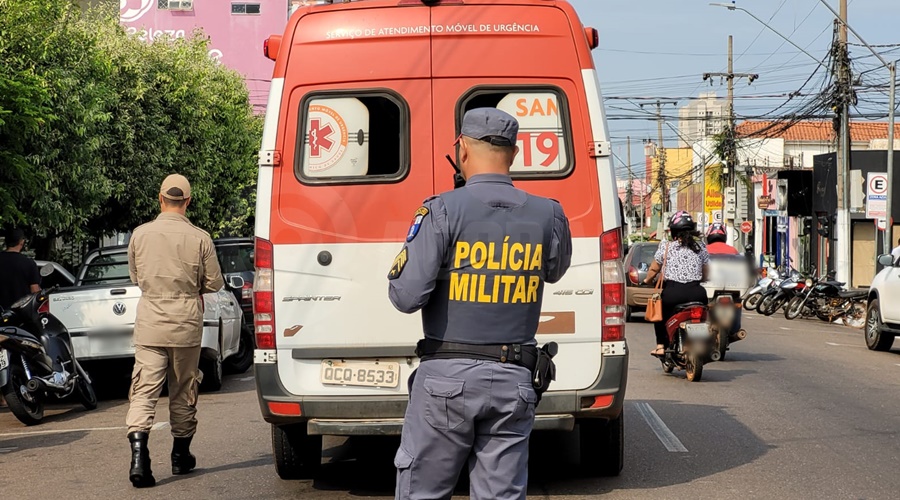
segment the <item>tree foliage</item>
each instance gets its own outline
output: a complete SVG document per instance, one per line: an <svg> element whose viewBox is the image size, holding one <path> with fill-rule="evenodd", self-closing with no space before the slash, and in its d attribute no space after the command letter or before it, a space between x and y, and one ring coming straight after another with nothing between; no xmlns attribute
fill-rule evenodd
<svg viewBox="0 0 900 500"><path fill-rule="evenodd" d="M126 34L115 17L98 11L84 12L68 0L0 0L0 183L0 224L26 226L32 234L46 239L62 237L70 241L89 241L117 231L127 231L155 217L159 184L168 173L184 173L192 183L193 199L189 214L193 222L216 236L246 234L254 200L257 151L262 128L261 119L252 113L247 90L240 75L207 57L207 38L199 31L188 39L156 40L151 45Z"/></svg>

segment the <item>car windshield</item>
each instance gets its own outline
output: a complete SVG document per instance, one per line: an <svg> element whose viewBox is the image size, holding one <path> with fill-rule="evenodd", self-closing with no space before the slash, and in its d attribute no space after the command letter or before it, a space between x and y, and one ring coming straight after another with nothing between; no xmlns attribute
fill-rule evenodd
<svg viewBox="0 0 900 500"><path fill-rule="evenodd" d="M82 279L82 285L117 284L123 284L130 283L130 278L126 253L100 255L96 257L87 264Z"/></svg>
<svg viewBox="0 0 900 500"><path fill-rule="evenodd" d="M222 273L236 273L254 271L254 262L253 253L254 249L252 245L228 245L216 247L217 254Z"/></svg>

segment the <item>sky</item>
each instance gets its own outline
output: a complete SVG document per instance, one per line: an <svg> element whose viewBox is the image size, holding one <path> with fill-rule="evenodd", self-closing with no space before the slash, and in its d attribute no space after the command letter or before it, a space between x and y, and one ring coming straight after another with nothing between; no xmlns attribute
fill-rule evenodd
<svg viewBox="0 0 900 500"><path fill-rule="evenodd" d="M614 153L624 161L626 136L632 137L632 169L637 175L644 170L643 139L657 138L657 126L654 115L655 107L647 106L642 111L637 103L654 101L634 98L675 98L681 106L700 93L714 91L721 97L726 96L725 81L702 81L702 73L727 71L727 36L734 36L734 72L739 73L757 73L760 77L750 86L746 80L735 80L735 110L739 124L742 118L772 116L796 109L812 101L827 82L827 71L816 62L745 13L708 5L712 0L570 0L584 25L598 28L600 45L593 53L605 101ZM826 60L832 39L834 15L818 0L737 0L736 5L747 10L820 60ZM896 0L849 0L848 23L870 46L900 44L900 33L896 22L900 17L900 3ZM850 45L850 53L854 75L863 73L859 104L850 112L864 115L886 115L888 73L864 46ZM875 47L888 61L900 58L900 46ZM670 127L664 126L665 147L677 147L677 135ZM674 119L669 123L677 129L677 107L668 104L663 114ZM788 101L787 94L800 90L800 95ZM837 11L839 0L825 0ZM851 32L850 43L860 42Z"/></svg>

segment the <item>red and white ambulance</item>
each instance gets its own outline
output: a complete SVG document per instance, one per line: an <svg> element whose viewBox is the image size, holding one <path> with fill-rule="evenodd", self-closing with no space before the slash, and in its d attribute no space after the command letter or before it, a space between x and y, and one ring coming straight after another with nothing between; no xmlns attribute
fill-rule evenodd
<svg viewBox="0 0 900 500"><path fill-rule="evenodd" d="M398 313L388 300L386 274L402 245L415 210L429 196L453 189L453 170L448 161L465 110L492 105L514 115L520 122L519 153L512 171L515 185L532 193L559 200L570 219L573 242L572 266L562 281L545 287L538 343L558 342L557 378L537 409L535 430L579 430L582 462L597 474L618 475L623 461L623 405L627 375L628 354L625 337L621 218L604 111L591 51L598 43L597 30L584 27L573 9L565 0L367 0L354 2L323 1L294 12L283 35L269 37L263 50L275 63L260 155L256 217L254 307L256 336L255 373L262 415L273 427L273 447L277 471L282 478L304 477L320 465L322 435L399 435L408 396L406 380L419 363L413 349L422 335L421 316Z"/></svg>

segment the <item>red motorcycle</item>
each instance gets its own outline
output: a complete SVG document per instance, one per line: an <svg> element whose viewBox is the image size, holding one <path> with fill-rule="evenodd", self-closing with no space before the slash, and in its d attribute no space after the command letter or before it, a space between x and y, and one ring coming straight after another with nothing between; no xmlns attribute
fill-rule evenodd
<svg viewBox="0 0 900 500"><path fill-rule="evenodd" d="M675 313L665 324L669 339L669 346L663 355L659 356L665 373L670 373L676 368L685 370L687 381L701 381L704 362L710 360L710 355L714 351L716 336L708 321L708 304L704 302L690 302L677 306Z"/></svg>

